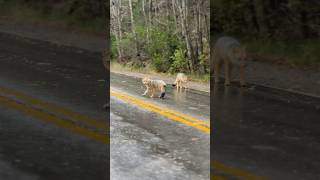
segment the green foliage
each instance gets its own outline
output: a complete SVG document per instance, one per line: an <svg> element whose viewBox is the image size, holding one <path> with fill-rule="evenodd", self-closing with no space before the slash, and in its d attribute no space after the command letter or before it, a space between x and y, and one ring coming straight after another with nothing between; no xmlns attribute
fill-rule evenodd
<svg viewBox="0 0 320 180"><path fill-rule="evenodd" d="M134 35L131 33L128 33L124 34L124 35L122 39L119 43L120 46L123 52L123 55L126 56L135 57L136 55L135 46Z"/></svg>
<svg viewBox="0 0 320 180"><path fill-rule="evenodd" d="M114 35L111 34L111 60L113 60L117 58L118 56L117 48L117 44L115 43L117 43Z"/></svg>
<svg viewBox="0 0 320 180"><path fill-rule="evenodd" d="M238 38L249 47L248 51L270 59L285 59L287 63L295 65L305 65L319 63L319 52L315 49L319 49L319 44L320 32L319 23L320 25L320 19L318 15L320 11L320 1L305 1L301 0L277 1L260 1L244 0L240 1L236 0L214 0L212 4L211 19L211 32L215 37L211 38L215 40L219 35L230 35Z"/></svg>
<svg viewBox="0 0 320 180"><path fill-rule="evenodd" d="M169 66L168 62L166 62L166 61L162 55L158 54L154 54L152 58L152 66L156 72L166 72Z"/></svg>
<svg viewBox="0 0 320 180"><path fill-rule="evenodd" d="M176 49L173 55L172 57L171 55L171 58L173 62L169 70L170 73L182 72L186 72L188 68L188 62L186 58L185 59L186 50L180 49Z"/></svg>
<svg viewBox="0 0 320 180"><path fill-rule="evenodd" d="M320 64L320 53L319 48L320 50L320 45L317 39L313 40L295 40L277 41L269 39L258 39L256 40L249 40L245 41L245 45L246 44L249 51L251 52L270 59L281 59L285 62L279 62L282 63L287 63L291 65L305 65Z"/></svg>
<svg viewBox="0 0 320 180"><path fill-rule="evenodd" d="M161 29L156 28L152 28L151 30L150 28L150 38L152 42L153 43L148 44L146 50L146 52L152 56L156 54L163 54L161 55L168 53L167 40L167 36L166 32L159 30Z"/></svg>
<svg viewBox="0 0 320 180"><path fill-rule="evenodd" d="M274 39L290 39L319 37L319 29L320 19L317 15L320 10L320 1L314 1L293 0L287 1L256 1L244 0L240 1L236 0L214 0L213 3L211 19L213 33L218 34L222 33L225 34L231 34L235 36L254 38L253 37L257 38L266 37Z"/></svg>
<svg viewBox="0 0 320 180"><path fill-rule="evenodd" d="M143 12L142 5L142 1L132 0L132 7L134 24L132 24L131 20L128 1L122 2L122 8L119 10L123 13L119 20L117 15L111 22L114 26L116 31L118 31L117 26L120 19L121 28L120 32L123 34L120 47L123 51L124 56L128 55L130 60L134 63L126 63L134 65L139 64L144 68L150 67L157 72L165 73L182 71L187 72L191 70L188 67L188 60L185 56L187 50L184 33L178 17L174 18L172 10L171 1L168 1L168 4L163 3L161 8L157 7L156 3L152 3L150 8L150 4L146 2ZM201 37L195 35L196 31L194 26L196 21L195 18L188 18L193 20L187 22L189 27L188 32L190 32L189 42L194 45ZM201 20L203 27L199 27L203 30L201 35L202 39L208 39L208 34L204 31L204 15ZM193 64L199 64L198 57L194 58ZM188 4L189 8L196 11L192 4ZM134 37L132 33L132 25L134 25L134 31L136 36ZM177 6L176 5L175 10L177 17L179 13ZM209 54L209 48L206 49L206 54ZM195 47L190 51L198 51ZM137 59L136 54L142 55ZM191 17L196 13L193 13L189 15ZM203 56L203 58L208 58L207 56ZM125 62L117 62L121 64ZM119 7L115 6L116 10Z"/></svg>

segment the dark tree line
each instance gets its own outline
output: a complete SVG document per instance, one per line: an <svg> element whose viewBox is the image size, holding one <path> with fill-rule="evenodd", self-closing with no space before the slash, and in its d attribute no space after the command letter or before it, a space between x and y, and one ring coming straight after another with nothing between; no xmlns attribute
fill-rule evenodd
<svg viewBox="0 0 320 180"><path fill-rule="evenodd" d="M320 0L240 0L214 0L211 1L212 7L211 13L212 21L211 32L217 35L221 33L234 34L243 37L264 37L276 39L299 39L318 38L320 35Z"/></svg>
<svg viewBox="0 0 320 180"><path fill-rule="evenodd" d="M20 5L24 5L28 7L36 9L44 15L59 14L57 15L66 16L73 16L77 18L79 18L79 20L89 20L93 18L102 18L106 16L106 0L2 0L3 3L15 3Z"/></svg>

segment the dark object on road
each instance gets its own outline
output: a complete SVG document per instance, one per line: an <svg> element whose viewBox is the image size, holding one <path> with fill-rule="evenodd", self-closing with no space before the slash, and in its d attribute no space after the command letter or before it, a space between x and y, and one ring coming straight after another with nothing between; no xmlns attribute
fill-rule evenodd
<svg viewBox="0 0 320 180"><path fill-rule="evenodd" d="M159 97L159 98L164 99L165 93L166 92L162 92L160 96Z"/></svg>

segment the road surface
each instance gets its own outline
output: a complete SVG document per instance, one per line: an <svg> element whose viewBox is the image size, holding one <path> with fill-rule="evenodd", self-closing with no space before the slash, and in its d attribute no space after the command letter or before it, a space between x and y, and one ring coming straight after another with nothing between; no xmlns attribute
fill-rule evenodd
<svg viewBox="0 0 320 180"><path fill-rule="evenodd" d="M108 179L109 164L108 127L108 114L101 108L104 103L106 96L104 77L104 72L99 55L77 49L62 47L44 42L27 39L0 33L0 179L7 180L64 180L79 180Z"/></svg>
<svg viewBox="0 0 320 180"><path fill-rule="evenodd" d="M315 98L299 95L259 86L241 89L235 85L228 87L223 87L223 85L218 85L212 88L211 97L211 114L213 121L213 133L211 136L213 143L213 148L211 154L213 166L213 172L221 179L233 179L228 174L235 174L241 179L256 179L315 180L320 179L320 110L320 100Z"/></svg>
<svg viewBox="0 0 320 180"><path fill-rule="evenodd" d="M211 179L320 179L319 172L320 163L319 121L320 113L319 100L261 87L252 87L241 89L235 86L225 88L221 85L213 87L211 97L207 93L189 90L178 93L170 87L165 99L142 97L143 89L140 79L133 78L122 75L112 74L110 80L111 87L110 122L106 112L101 108L105 101L107 93L104 72L99 54L78 49L54 45L40 41L8 35L1 33L0 39L0 179L14 180L19 179L109 179L109 162L111 178L116 180L129 179L209 179L211 163ZM210 135L212 148L210 153ZM110 124L110 139L108 134ZM211 98L211 110L209 102ZM210 125L210 114L212 120Z"/></svg>
<svg viewBox="0 0 320 180"><path fill-rule="evenodd" d="M109 115L102 108L106 98L106 87L104 71L99 54L93 53L83 50L50 44L45 42L15 36L1 33L0 38L0 133L0 179L109 179L108 170L111 171L111 179L119 180L124 179L209 179L210 174L209 127L209 95L197 92L184 92L174 95L174 91L168 93L167 98L160 103L158 99L142 98L140 80L112 75L112 83L110 122L111 138L108 137ZM130 83L120 84L126 81ZM119 83L113 82L117 79Z"/></svg>
<svg viewBox="0 0 320 180"><path fill-rule="evenodd" d="M164 100L157 98L142 97L144 89L140 79L112 73L110 78L111 90L111 152L110 156L111 168L111 179L130 179L134 180L145 179L159 179L163 180L172 179L192 179L196 180L209 179L210 173L210 128L209 124L210 116L210 99L208 93L185 91L178 93L170 87L167 88L167 93Z"/></svg>

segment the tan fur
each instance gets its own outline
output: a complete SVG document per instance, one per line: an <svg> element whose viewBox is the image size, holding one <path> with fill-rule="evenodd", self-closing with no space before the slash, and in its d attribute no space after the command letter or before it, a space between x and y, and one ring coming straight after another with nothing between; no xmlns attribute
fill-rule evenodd
<svg viewBox="0 0 320 180"><path fill-rule="evenodd" d="M219 74L222 64L224 64L225 72L225 84L226 86L230 85L231 79L231 74L233 66L235 66L239 67L240 73L240 82L241 86L245 86L246 84L244 75L246 63L245 58L246 60L246 52L245 47L241 46L239 42L235 39L228 37L224 37L219 39L215 45L213 52L213 64L215 80L215 84L219 82Z"/></svg>
<svg viewBox="0 0 320 180"><path fill-rule="evenodd" d="M186 86L188 81L188 77L183 73L178 73L174 84L175 84L177 89L180 90L178 89L185 88L186 90L187 86Z"/></svg>
<svg viewBox="0 0 320 180"><path fill-rule="evenodd" d="M144 92L143 96L147 94L150 94L150 97L154 97L154 93L158 92L165 93L165 91L166 83L162 80L153 80L147 77L146 77L142 79L142 82L145 87L146 87L146 91Z"/></svg>

